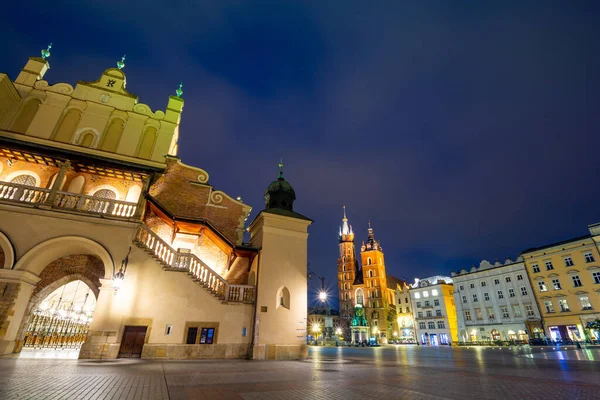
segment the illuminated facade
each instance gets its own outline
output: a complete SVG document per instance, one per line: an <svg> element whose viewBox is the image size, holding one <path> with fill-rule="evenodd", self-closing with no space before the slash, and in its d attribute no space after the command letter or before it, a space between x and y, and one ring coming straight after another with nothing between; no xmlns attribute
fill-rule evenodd
<svg viewBox="0 0 600 400"><path fill-rule="evenodd" d="M456 305L458 325L458 341L463 342L493 342L504 341L517 342L527 344L531 338L541 338L542 334L540 314L535 300L534 293L527 275L523 260L520 256L516 261L508 259L503 263L498 261L493 264L483 260L478 267L473 266L469 271L465 269L457 273L452 273L452 278L454 282L454 301Z"/></svg>
<svg viewBox="0 0 600 400"><path fill-rule="evenodd" d="M398 280L394 285L390 285L390 288L395 288L394 293L394 302L396 309L396 322L397 324L392 335L393 338L403 343L415 343L416 341L413 311L409 293L410 287L406 282ZM388 283L391 283L392 279L388 279Z"/></svg>
<svg viewBox="0 0 600 400"><path fill-rule="evenodd" d="M442 345L448 345L458 340L457 328L456 309L454 302L453 291L454 293L453 282L451 278L442 276L435 276L430 278L420 279L416 279L409 292L410 294L413 311L417 341L423 345L429 345L433 346Z"/></svg>
<svg viewBox="0 0 600 400"><path fill-rule="evenodd" d="M31 57L14 82L0 73L0 284L4 294L0 302L0 355L19 351L23 348L81 348L80 358L257 358L282 359L303 357L306 353L307 284L306 280L308 219L292 210L296 194L281 172L265 191L265 207L249 226L245 226L251 207L210 185L207 171L184 164L177 156L180 120L183 108L182 86L169 99L165 110L153 111L127 90L123 59L92 82L49 84L44 78L49 69L49 50L44 50L42 58ZM244 231L249 231L249 242L243 242ZM69 295L74 284L78 289Z"/></svg>
<svg viewBox="0 0 600 400"><path fill-rule="evenodd" d="M590 226L590 234L581 237L545 246L526 250L521 253L526 265L526 270L533 287L533 292L543 318L544 330L547 339L554 341L569 341L600 340L599 332L585 329L588 323L600 318L600 255L598 251L598 244L600 236L600 230L597 224Z"/></svg>
<svg viewBox="0 0 600 400"><path fill-rule="evenodd" d="M370 325L372 337L376 337L378 342L385 343L387 339L392 337L397 326L394 302L394 294L395 288L388 288L388 282L386 273L384 255L379 242L375 240L373 230L369 223L367 242L362 242L360 254L361 261L360 266L356 254L354 239L354 233L348 221L344 206L344 215L339 232L338 284L341 322L345 328L345 336L349 337L349 330L356 304L361 304L364 308L363 313Z"/></svg>

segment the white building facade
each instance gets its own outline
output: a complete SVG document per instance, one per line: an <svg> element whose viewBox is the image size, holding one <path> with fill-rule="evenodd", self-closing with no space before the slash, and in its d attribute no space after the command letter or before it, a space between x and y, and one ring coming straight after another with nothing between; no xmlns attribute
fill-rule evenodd
<svg viewBox="0 0 600 400"><path fill-rule="evenodd" d="M444 345L448 345L458 340L457 335L456 310L453 295L454 290L451 278L442 276L435 276L424 279L416 279L409 292L412 305L417 342L422 345L429 345L433 346Z"/></svg>
<svg viewBox="0 0 600 400"><path fill-rule="evenodd" d="M523 260L520 256L515 262L508 258L503 265L499 260L493 265L484 259L478 267L473 266L469 272L465 268L458 273L451 273L454 281L454 296L457 314L459 342L467 343L478 342L493 342L504 341L526 343L531 339L541 335L541 318Z"/></svg>

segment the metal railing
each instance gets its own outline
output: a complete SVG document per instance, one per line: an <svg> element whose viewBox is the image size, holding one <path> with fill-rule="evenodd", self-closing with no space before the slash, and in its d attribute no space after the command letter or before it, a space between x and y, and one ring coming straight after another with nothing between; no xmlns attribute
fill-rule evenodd
<svg viewBox="0 0 600 400"><path fill-rule="evenodd" d="M255 287L251 285L242 285L230 284L195 255L191 253L186 253L178 252L145 225L141 225L138 229L136 233L135 241L144 247L167 268L186 271L201 285L209 290L212 294L226 302L230 302L253 303L255 296Z"/></svg>

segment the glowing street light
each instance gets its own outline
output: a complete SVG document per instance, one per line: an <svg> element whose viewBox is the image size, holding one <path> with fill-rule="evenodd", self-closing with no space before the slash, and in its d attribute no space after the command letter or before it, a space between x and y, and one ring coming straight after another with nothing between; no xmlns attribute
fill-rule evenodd
<svg viewBox="0 0 600 400"><path fill-rule="evenodd" d="M315 333L316 334L320 332L320 324L316 323L314 323L312 329L313 333Z"/></svg>
<svg viewBox="0 0 600 400"><path fill-rule="evenodd" d="M342 334L342 329L338 327L337 329L336 327L336 332L335 330L336 335L341 336Z"/></svg>
<svg viewBox="0 0 600 400"><path fill-rule="evenodd" d="M320 291L319 294L319 299L323 302L325 302L327 299L327 293L324 291Z"/></svg>
<svg viewBox="0 0 600 400"><path fill-rule="evenodd" d="M114 294L116 295L118 291L122 286L125 277L125 273L128 265L129 260L129 256L131 252L131 247L129 247L129 250L126 256L122 261L121 266L118 272L114 273L114 265L113 268L113 282Z"/></svg>

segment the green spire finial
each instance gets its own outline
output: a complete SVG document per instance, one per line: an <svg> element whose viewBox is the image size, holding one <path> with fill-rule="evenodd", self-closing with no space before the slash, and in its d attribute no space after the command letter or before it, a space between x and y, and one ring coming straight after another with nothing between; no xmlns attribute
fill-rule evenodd
<svg viewBox="0 0 600 400"><path fill-rule="evenodd" d="M280 168L278 179L284 179L283 174L283 167L284 165L282 159L280 159L279 166L279 170Z"/></svg>
<svg viewBox="0 0 600 400"><path fill-rule="evenodd" d="M52 43L50 43L47 48L48 49L43 49L41 52L43 60L44 59L48 58L51 55L50 50L52 46Z"/></svg>
<svg viewBox="0 0 600 400"><path fill-rule="evenodd" d="M120 70L124 68L125 67L125 63L124 63L126 56L127 55L124 55L121 60L117 62L117 66Z"/></svg>
<svg viewBox="0 0 600 400"><path fill-rule="evenodd" d="M178 89L176 91L176 96L180 98L182 96L183 92L182 87L183 83L181 82Z"/></svg>

